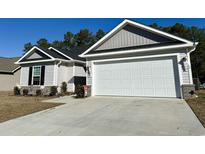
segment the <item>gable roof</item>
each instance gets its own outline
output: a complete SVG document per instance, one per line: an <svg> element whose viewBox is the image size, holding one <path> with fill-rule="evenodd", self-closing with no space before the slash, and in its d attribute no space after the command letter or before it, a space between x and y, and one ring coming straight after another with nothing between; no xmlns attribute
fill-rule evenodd
<svg viewBox="0 0 205 154"><path fill-rule="evenodd" d="M89 47L90 46L81 46L79 47L75 47L71 49L67 50L69 49L62 49L51 47L49 48L53 48L60 52L68 57L72 60L76 60L85 61L85 58L83 58L79 57L79 55L86 51Z"/></svg>
<svg viewBox="0 0 205 154"><path fill-rule="evenodd" d="M152 47L145 46L145 49L142 44L142 46L136 46L133 48L129 49L130 51L125 52L128 53L143 51L147 51L151 49L156 50L165 49L163 48L168 49L180 47L193 47L194 43L193 42L176 36L159 30L153 28L136 22L125 19L125 20L108 33L96 43L85 51L85 52L78 56L83 57L91 57L96 56L111 55L116 54L120 54L124 53L118 50L120 52L107 51L103 50L98 52L94 52L94 50L100 46L112 37L123 28L128 25L130 25L134 27L139 28L153 34L160 36L165 37L171 40L173 40L173 42L165 42L165 44L156 44L156 46ZM174 44L172 43L175 42ZM169 43L171 44L166 44ZM121 50L123 50L122 48Z"/></svg>
<svg viewBox="0 0 205 154"><path fill-rule="evenodd" d="M30 50L19 59L16 63L17 64L31 63L40 62L45 62L59 60L70 61L74 61L83 62L83 64L85 60L84 58L80 58L78 55L85 51L88 47L76 47L72 49L69 50L65 49L59 49L52 47L47 48L49 49L42 48L38 46L33 46ZM25 59L28 58L31 54L32 56L32 53L36 52L36 49L39 53L40 52L45 55L46 58L42 59L44 58L30 59Z"/></svg>
<svg viewBox="0 0 205 154"><path fill-rule="evenodd" d="M0 60L0 73L13 73L17 70L19 70L17 69L21 67L20 66L16 64L14 64L19 58L20 57L9 58L5 58L1 57Z"/></svg>

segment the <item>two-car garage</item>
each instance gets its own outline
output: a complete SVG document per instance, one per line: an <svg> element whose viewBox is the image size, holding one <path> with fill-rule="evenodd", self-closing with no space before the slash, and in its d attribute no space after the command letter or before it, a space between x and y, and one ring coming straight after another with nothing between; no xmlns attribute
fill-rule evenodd
<svg viewBox="0 0 205 154"><path fill-rule="evenodd" d="M177 61L176 56L174 57L155 58L123 60L100 62L94 62L93 69L93 95L101 95L124 96L135 96L158 97L180 97L180 86Z"/></svg>
<svg viewBox="0 0 205 154"><path fill-rule="evenodd" d="M188 98L191 91L194 91L194 86L192 78L192 74L190 57L190 53L195 50L197 43L176 36L130 20L125 20L117 26L79 56L86 59L87 76L86 81L87 85L91 86L91 96L131 96L154 97Z"/></svg>

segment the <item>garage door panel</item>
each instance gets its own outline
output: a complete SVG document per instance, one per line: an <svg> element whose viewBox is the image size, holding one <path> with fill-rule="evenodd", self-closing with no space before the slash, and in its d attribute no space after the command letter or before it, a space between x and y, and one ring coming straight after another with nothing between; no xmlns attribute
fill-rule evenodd
<svg viewBox="0 0 205 154"><path fill-rule="evenodd" d="M118 61L112 62L94 63L94 87L96 95L107 95L128 96L149 96L154 97L152 96L161 97L180 97L179 82L179 75L177 74L178 70L176 61L176 57L165 57L167 58L162 58L148 59L140 60Z"/></svg>

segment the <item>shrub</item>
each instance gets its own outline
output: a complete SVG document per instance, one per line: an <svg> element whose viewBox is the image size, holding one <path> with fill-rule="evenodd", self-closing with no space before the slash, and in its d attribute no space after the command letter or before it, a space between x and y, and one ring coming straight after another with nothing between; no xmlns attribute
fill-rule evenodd
<svg viewBox="0 0 205 154"><path fill-rule="evenodd" d="M24 96L28 95L28 89L23 89L23 96Z"/></svg>
<svg viewBox="0 0 205 154"><path fill-rule="evenodd" d="M84 98L84 87L81 85L77 85L75 90L76 96L76 98Z"/></svg>
<svg viewBox="0 0 205 154"><path fill-rule="evenodd" d="M20 95L20 90L16 85L13 90L15 96L16 95Z"/></svg>
<svg viewBox="0 0 205 154"><path fill-rule="evenodd" d="M42 91L39 89L37 89L36 92L36 96L41 96L42 95Z"/></svg>
<svg viewBox="0 0 205 154"><path fill-rule="evenodd" d="M67 83L66 82L62 82L61 87L61 93L65 94L67 91Z"/></svg>
<svg viewBox="0 0 205 154"><path fill-rule="evenodd" d="M55 86L51 86L50 91L50 96L55 96L57 93L57 87Z"/></svg>

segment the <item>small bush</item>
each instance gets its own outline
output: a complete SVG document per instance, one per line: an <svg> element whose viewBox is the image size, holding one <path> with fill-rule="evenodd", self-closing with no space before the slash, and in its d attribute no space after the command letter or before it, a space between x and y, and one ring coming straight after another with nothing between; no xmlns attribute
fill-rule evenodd
<svg viewBox="0 0 205 154"><path fill-rule="evenodd" d="M37 89L36 92L36 96L41 96L42 95L42 91L39 89Z"/></svg>
<svg viewBox="0 0 205 154"><path fill-rule="evenodd" d="M66 82L62 82L61 87L61 93L64 94L67 92L67 83Z"/></svg>
<svg viewBox="0 0 205 154"><path fill-rule="evenodd" d="M28 94L28 89L23 89L23 96L27 96Z"/></svg>
<svg viewBox="0 0 205 154"><path fill-rule="evenodd" d="M84 87L81 85L77 85L75 90L76 96L76 98L84 98Z"/></svg>
<svg viewBox="0 0 205 154"><path fill-rule="evenodd" d="M57 87L56 86L52 86L50 89L50 96L55 96L57 93Z"/></svg>
<svg viewBox="0 0 205 154"><path fill-rule="evenodd" d="M20 90L16 85L13 90L15 96L16 95L20 95Z"/></svg>

